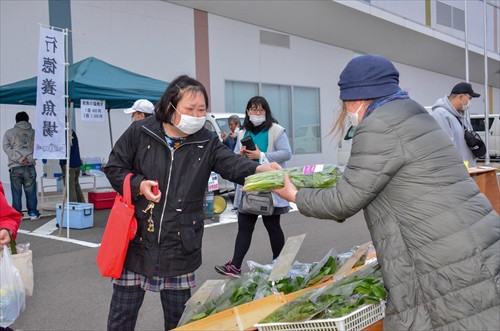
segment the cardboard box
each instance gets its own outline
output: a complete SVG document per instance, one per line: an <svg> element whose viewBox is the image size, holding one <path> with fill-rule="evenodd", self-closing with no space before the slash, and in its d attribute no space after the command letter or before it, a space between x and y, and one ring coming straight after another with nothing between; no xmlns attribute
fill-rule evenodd
<svg viewBox="0 0 500 331"><path fill-rule="evenodd" d="M93 227L93 215L94 205L90 203L83 203L69 202L69 229L83 229ZM62 210L62 204L56 204L56 211L57 223L59 226L61 222ZM67 214L68 212L66 204L64 204L65 213L64 218L62 225L63 229L67 227Z"/></svg>
<svg viewBox="0 0 500 331"><path fill-rule="evenodd" d="M95 210L107 209L111 209L114 203L117 193L117 192L111 189L97 189L88 192L88 202L93 204Z"/></svg>

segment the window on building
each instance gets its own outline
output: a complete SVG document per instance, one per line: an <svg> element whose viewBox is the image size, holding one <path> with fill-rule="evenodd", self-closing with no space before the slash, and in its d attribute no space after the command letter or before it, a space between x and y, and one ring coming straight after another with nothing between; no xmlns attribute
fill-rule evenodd
<svg viewBox="0 0 500 331"><path fill-rule="evenodd" d="M453 28L460 31L464 31L465 33L465 13L463 10L455 8L453 8L452 14L453 20Z"/></svg>
<svg viewBox="0 0 500 331"><path fill-rule="evenodd" d="M436 1L436 23L442 25L461 31L465 31L465 12L462 10L443 3L439 1Z"/></svg>
<svg viewBox="0 0 500 331"><path fill-rule="evenodd" d="M291 86L277 85L266 84L262 84L262 90L261 94L268 102L271 109L272 113L280 125L284 127L291 143L291 128L293 128L292 123L292 109Z"/></svg>
<svg viewBox="0 0 500 331"><path fill-rule="evenodd" d="M226 112L243 112L249 99L256 95L261 95L266 98L270 106L272 112L279 124L285 128L288 137L294 154L318 153L321 152L321 142L319 88L301 87L284 85L268 84L261 84L260 89L258 83L247 83L230 81L226 81L225 86Z"/></svg>
<svg viewBox="0 0 500 331"><path fill-rule="evenodd" d="M293 119L294 127L293 144L292 144L294 153L297 154L314 153L321 152L321 139L320 120L319 89L317 88L299 87L294 87L293 100Z"/></svg>
<svg viewBox="0 0 500 331"><path fill-rule="evenodd" d="M245 113L248 100L254 96L259 95L259 84L257 83L226 81L225 84L225 112ZM213 110L211 111L217 112L217 110Z"/></svg>

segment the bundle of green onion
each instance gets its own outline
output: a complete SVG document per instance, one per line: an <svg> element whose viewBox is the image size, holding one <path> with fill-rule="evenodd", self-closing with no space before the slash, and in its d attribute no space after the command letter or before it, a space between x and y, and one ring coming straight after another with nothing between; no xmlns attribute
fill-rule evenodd
<svg viewBox="0 0 500 331"><path fill-rule="evenodd" d="M338 178L341 174L337 165L321 164L319 165L312 165L301 167L295 167L255 174L247 177L243 186L243 190L247 192L257 191L264 192L284 187L284 175L286 172L289 176L291 181L298 189L303 188L329 188L334 186L338 183Z"/></svg>

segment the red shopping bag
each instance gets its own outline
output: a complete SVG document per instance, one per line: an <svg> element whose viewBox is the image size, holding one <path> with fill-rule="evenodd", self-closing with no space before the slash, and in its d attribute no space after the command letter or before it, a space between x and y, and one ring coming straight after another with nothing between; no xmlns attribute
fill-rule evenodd
<svg viewBox="0 0 500 331"><path fill-rule="evenodd" d="M131 201L131 196L130 179L132 172L125 177L123 188L123 196L117 195L109 216L100 247L97 255L96 262L103 277L108 277L119 278L122 273L123 266L129 243L134 237L137 231L137 221L134 215L135 207Z"/></svg>

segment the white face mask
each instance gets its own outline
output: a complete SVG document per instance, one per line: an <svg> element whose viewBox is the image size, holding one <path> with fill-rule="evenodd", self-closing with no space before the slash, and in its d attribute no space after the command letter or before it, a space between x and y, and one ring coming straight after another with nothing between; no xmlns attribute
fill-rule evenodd
<svg viewBox="0 0 500 331"><path fill-rule="evenodd" d="M463 101L462 104L462 110L464 111L468 111L472 103L471 100L470 101L469 99L467 104L463 104Z"/></svg>
<svg viewBox="0 0 500 331"><path fill-rule="evenodd" d="M250 115L250 120L253 124L254 126L258 126L265 122L266 118L266 115Z"/></svg>
<svg viewBox="0 0 500 331"><path fill-rule="evenodd" d="M364 104L364 102L363 102L355 113L349 112L348 110L347 115L353 127L354 126L358 126L359 124L359 122L358 113Z"/></svg>
<svg viewBox="0 0 500 331"><path fill-rule="evenodd" d="M175 126L183 132L189 135L193 134L198 131L204 126L206 119L203 115L203 117L198 117L190 116L185 114L181 114L171 103L172 106L181 117L179 124Z"/></svg>

